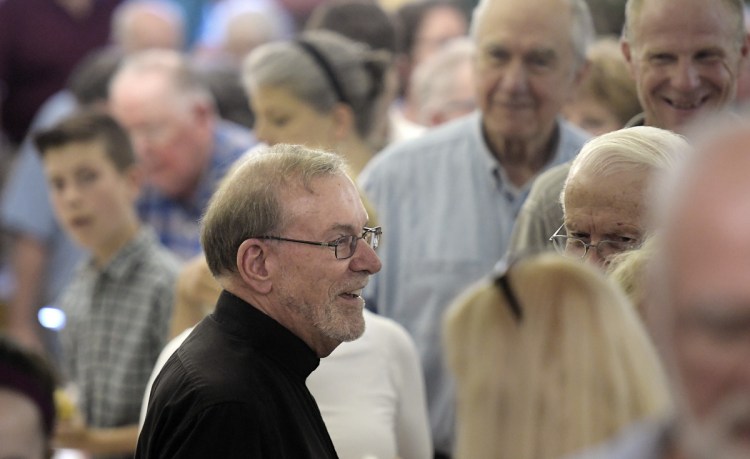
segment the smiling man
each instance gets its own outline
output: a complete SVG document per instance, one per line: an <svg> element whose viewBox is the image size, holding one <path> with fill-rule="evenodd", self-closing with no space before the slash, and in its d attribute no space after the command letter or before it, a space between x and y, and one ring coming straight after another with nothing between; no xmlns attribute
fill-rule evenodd
<svg viewBox="0 0 750 459"><path fill-rule="evenodd" d="M358 178L388 233L388 242L383 248L384 270L373 279L372 297L381 313L404 325L414 337L424 366L430 418L437 457L449 457L452 450L453 426L453 392L442 362L439 332L442 313L460 292L489 272L505 252L515 218L535 177L542 171L573 158L584 143L587 135L559 117L563 103L578 85L586 66L586 50L593 33L592 21L584 0L482 0L474 11L471 32L477 51L474 61L477 111L435 128L418 139L395 144L373 158Z"/></svg>
<svg viewBox="0 0 750 459"><path fill-rule="evenodd" d="M627 126L648 125L680 133L690 121L701 115L707 115L730 107L734 99L742 60L748 53L748 40L745 30L742 0L629 0L626 6L626 21L621 47L636 85L643 112L629 122ZM543 173L535 183L517 219L509 249L513 253L528 253L552 248L548 238L562 222L562 207L558 199L571 164L567 163Z"/></svg>
<svg viewBox="0 0 750 459"><path fill-rule="evenodd" d="M166 364L156 380L136 455L140 458L178 457L183 458L333 458L337 455L317 405L304 380L341 342L357 339L365 330L362 293L370 275L380 271L381 263L375 252L381 228L365 228L368 217L355 184L347 177L343 162L338 156L293 145L279 144L248 158L231 173L213 197L204 219L201 238L210 270L224 289L217 303L215 312L201 322Z"/></svg>
<svg viewBox="0 0 750 459"><path fill-rule="evenodd" d="M643 108L643 124L679 131L695 116L723 109L734 99L741 60L748 52L747 36L744 25L743 4L741 0L720 0L709 2L702 0L629 0L626 9L626 21L621 48L636 82L639 98Z"/></svg>

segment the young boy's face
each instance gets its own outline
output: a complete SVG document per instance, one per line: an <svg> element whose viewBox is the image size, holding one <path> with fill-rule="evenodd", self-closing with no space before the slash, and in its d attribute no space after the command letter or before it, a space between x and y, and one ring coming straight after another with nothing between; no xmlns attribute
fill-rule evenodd
<svg viewBox="0 0 750 459"><path fill-rule="evenodd" d="M137 229L138 221L134 207L138 192L138 183L133 168L123 172L118 171L100 143L93 141L71 143L64 146L47 150L43 160L50 191L51 202L58 220L67 233L81 246L91 251L95 258L101 261L108 259L130 240Z"/></svg>

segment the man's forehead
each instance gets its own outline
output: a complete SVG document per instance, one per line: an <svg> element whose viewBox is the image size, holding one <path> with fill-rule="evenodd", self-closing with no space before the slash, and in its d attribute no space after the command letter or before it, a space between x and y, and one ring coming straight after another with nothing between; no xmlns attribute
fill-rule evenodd
<svg viewBox="0 0 750 459"><path fill-rule="evenodd" d="M356 187L348 177L341 175L327 175L313 178L307 185L298 180L290 181L281 191L281 201L286 215L291 221L304 220L313 221L315 227L319 229L347 225L360 228L368 218Z"/></svg>
<svg viewBox="0 0 750 459"><path fill-rule="evenodd" d="M737 18L723 0L716 0L710 3L703 0L649 0L643 2L640 13L635 17L630 25L630 35L633 46L651 46L660 40L673 46L689 44L694 47L710 47L734 45L738 37L737 32ZM671 37L674 41L670 42Z"/></svg>
<svg viewBox="0 0 750 459"><path fill-rule="evenodd" d="M565 37L572 45L570 29L572 22L571 8L568 2L557 0L496 0L488 4L484 13L480 18L481 22L477 26L477 41L480 46L488 41L508 40L512 37L518 39L524 39L528 42L538 42L545 43L549 46L559 44L561 38ZM519 35L518 31L525 32Z"/></svg>

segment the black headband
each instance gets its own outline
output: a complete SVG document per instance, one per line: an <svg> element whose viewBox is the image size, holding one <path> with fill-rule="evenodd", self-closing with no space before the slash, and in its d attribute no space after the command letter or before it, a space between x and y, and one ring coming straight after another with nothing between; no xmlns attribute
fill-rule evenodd
<svg viewBox="0 0 750 459"><path fill-rule="evenodd" d="M339 102L349 105L351 107L352 105L346 96L340 83L336 77L332 67L322 54L310 42L300 39L296 40L296 42L305 52L313 58L321 69L322 69L335 93Z"/></svg>
<svg viewBox="0 0 750 459"><path fill-rule="evenodd" d="M518 300L511 287L508 278L509 269L494 279L494 283L503 293L506 299L511 312L517 323L522 322L523 316L523 311Z"/></svg>

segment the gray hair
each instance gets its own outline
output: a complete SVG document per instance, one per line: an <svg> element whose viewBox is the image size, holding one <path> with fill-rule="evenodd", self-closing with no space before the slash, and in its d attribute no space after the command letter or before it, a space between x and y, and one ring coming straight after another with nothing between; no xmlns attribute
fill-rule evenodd
<svg viewBox="0 0 750 459"><path fill-rule="evenodd" d="M622 35L624 39L634 45L637 41L636 37L634 34L635 25L640 14L645 0L628 0L625 7L625 23ZM737 34L735 44L738 50L742 45L746 36L746 32L744 14L744 5L743 0L719 0L727 7L736 19L734 26Z"/></svg>
<svg viewBox="0 0 750 459"><path fill-rule="evenodd" d="M352 41L336 33L324 30L315 30L302 33L300 38L314 47L328 63L355 117L357 132L363 137L367 137L375 124L374 119L378 114L376 101L383 95L385 75L390 64L390 55L383 51L372 51L363 44ZM257 87L270 86L278 87L288 90L297 98L311 106L320 113L328 113L340 101L326 73L310 54L294 41L269 43L258 47L247 56L243 65L243 83L248 94Z"/></svg>
<svg viewBox="0 0 750 459"><path fill-rule="evenodd" d="M239 247L245 239L270 234L283 228L287 219L280 197L281 192L295 184L311 190L312 181L321 177L346 176L345 163L338 155L297 145L278 144L249 155L239 163L225 178L210 200L202 222L201 241L209 268L214 276L237 272L236 258Z"/></svg>
<svg viewBox="0 0 750 459"><path fill-rule="evenodd" d="M214 108L213 96L203 83L200 77L186 57L177 51L162 49L152 49L139 52L125 58L110 82L110 93L124 77L136 78L141 75L156 74L162 74L170 81L169 87L179 99L188 103L204 103Z"/></svg>
<svg viewBox="0 0 750 459"><path fill-rule="evenodd" d="M589 46L593 43L596 35L592 16L589 7L585 0L567 0L571 8L571 43L576 60L576 67L579 68L585 64L587 60L587 54ZM470 27L470 36L476 40L477 38L478 28L482 18L491 2L506 0L480 0L474 9L472 15L472 19Z"/></svg>
<svg viewBox="0 0 750 459"><path fill-rule="evenodd" d="M596 177L603 178L625 171L641 170L647 172L665 172L674 168L678 161L678 157L688 149L687 141L681 136L670 131L659 128L647 126L637 126L607 133L592 139L586 143L573 161L562 191L560 197L560 202L564 204L565 191L573 179L583 171Z"/></svg>
<svg viewBox="0 0 750 459"><path fill-rule="evenodd" d="M112 41L120 46L125 46L133 39L131 38L133 22L138 20L140 15L146 13L158 17L171 25L179 36L175 37L181 44L184 40L185 26L186 20L184 12L176 5L170 1L162 0L127 0L119 5L113 12L111 22L111 37Z"/></svg>

